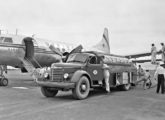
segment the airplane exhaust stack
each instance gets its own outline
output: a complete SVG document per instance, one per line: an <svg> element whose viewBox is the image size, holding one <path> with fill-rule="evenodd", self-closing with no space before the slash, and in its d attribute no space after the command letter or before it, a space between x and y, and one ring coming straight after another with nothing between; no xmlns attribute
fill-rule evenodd
<svg viewBox="0 0 165 120"><path fill-rule="evenodd" d="M108 29L106 28L105 27L102 40L97 44L92 47L93 48L104 53L110 54L110 49L109 40Z"/></svg>

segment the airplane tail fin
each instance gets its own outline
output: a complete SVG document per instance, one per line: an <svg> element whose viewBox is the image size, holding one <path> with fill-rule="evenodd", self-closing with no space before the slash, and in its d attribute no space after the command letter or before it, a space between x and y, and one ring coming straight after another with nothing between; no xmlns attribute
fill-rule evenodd
<svg viewBox="0 0 165 120"><path fill-rule="evenodd" d="M105 27L102 40L97 44L92 47L93 48L97 50L105 53L110 54L110 47L109 42L108 29L106 28Z"/></svg>

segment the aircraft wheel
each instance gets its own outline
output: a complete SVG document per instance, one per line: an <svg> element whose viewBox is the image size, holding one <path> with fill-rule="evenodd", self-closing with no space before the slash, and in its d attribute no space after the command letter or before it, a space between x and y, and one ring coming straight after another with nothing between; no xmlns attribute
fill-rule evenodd
<svg viewBox="0 0 165 120"><path fill-rule="evenodd" d="M85 99L88 95L90 90L90 86L89 79L87 77L83 76L83 78L82 76L76 84L76 87L72 90L73 96L75 99L80 99L78 100Z"/></svg>
<svg viewBox="0 0 165 120"><path fill-rule="evenodd" d="M7 86L8 84L8 79L6 78L1 78L0 81L0 85L3 86Z"/></svg>
<svg viewBox="0 0 165 120"><path fill-rule="evenodd" d="M41 91L44 96L47 97L54 97L58 92L58 90L55 90L48 87L43 87L45 86L41 87Z"/></svg>
<svg viewBox="0 0 165 120"><path fill-rule="evenodd" d="M130 90L131 84L130 83L122 85L122 90L126 91Z"/></svg>

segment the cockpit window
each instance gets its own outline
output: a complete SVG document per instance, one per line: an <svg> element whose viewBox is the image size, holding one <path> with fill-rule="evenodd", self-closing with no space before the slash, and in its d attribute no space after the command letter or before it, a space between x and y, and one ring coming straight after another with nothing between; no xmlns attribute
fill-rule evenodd
<svg viewBox="0 0 165 120"><path fill-rule="evenodd" d="M12 38L8 37L5 37L4 42L7 43L13 43Z"/></svg>

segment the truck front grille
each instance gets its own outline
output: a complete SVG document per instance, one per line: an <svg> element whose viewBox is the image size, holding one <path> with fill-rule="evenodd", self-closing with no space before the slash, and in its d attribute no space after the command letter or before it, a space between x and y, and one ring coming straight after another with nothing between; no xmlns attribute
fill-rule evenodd
<svg viewBox="0 0 165 120"><path fill-rule="evenodd" d="M52 81L58 82L62 82L63 80L63 69L61 68L56 68L52 69L51 73L52 71Z"/></svg>

